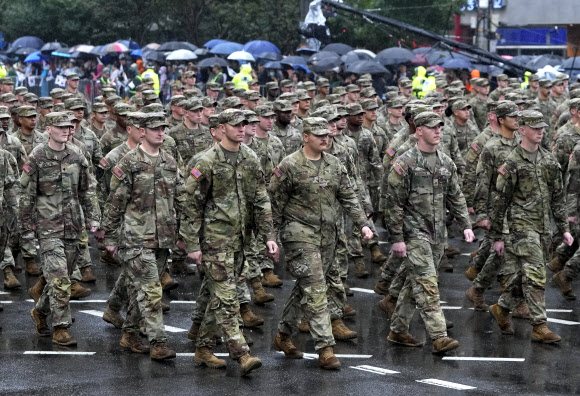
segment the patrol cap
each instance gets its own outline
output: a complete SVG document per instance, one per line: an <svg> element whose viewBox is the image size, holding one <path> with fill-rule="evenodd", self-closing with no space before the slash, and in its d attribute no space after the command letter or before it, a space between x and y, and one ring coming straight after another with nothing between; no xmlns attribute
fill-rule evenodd
<svg viewBox="0 0 580 396"><path fill-rule="evenodd" d="M487 111L495 113L496 109L498 105L498 103L497 101L489 100L487 102Z"/></svg>
<svg viewBox="0 0 580 396"><path fill-rule="evenodd" d="M577 82L570 84L568 88L569 88L570 91L572 91L580 88L580 82L577 81Z"/></svg>
<svg viewBox="0 0 580 396"><path fill-rule="evenodd" d="M313 107L310 108L314 110L315 110L319 108L320 107L326 106L330 105L330 103L327 99L323 99L314 103Z"/></svg>
<svg viewBox="0 0 580 396"><path fill-rule="evenodd" d="M146 113L144 114L157 113L163 112L163 107L161 104L157 103L153 103L142 107L141 112Z"/></svg>
<svg viewBox="0 0 580 396"><path fill-rule="evenodd" d="M365 73L367 74L362 74L359 78L358 80L360 81L361 80L372 80L372 75L369 73Z"/></svg>
<svg viewBox="0 0 580 396"><path fill-rule="evenodd" d="M154 113L150 113L144 114L144 117L142 119L142 127L152 129L162 127L167 127L168 125L165 120L165 114L162 112L156 112Z"/></svg>
<svg viewBox="0 0 580 396"><path fill-rule="evenodd" d="M224 108L234 108L243 106L243 105L239 97L235 96L230 97L226 98L223 100L223 104Z"/></svg>
<svg viewBox="0 0 580 396"><path fill-rule="evenodd" d="M399 85L404 88L412 88L412 81L408 80L406 80L399 84Z"/></svg>
<svg viewBox="0 0 580 396"><path fill-rule="evenodd" d="M521 85L518 81L517 83L508 83L508 87L513 90L519 90L521 89Z"/></svg>
<svg viewBox="0 0 580 396"><path fill-rule="evenodd" d="M239 124L247 120L242 110L236 109L227 109L219 114L219 124L228 124L234 126Z"/></svg>
<svg viewBox="0 0 580 396"><path fill-rule="evenodd" d="M61 98L60 99L62 100L63 104L66 100L74 97L72 93L65 91L61 96Z"/></svg>
<svg viewBox="0 0 580 396"><path fill-rule="evenodd" d="M145 118L146 114L142 112L128 112L127 117L126 124L134 126L138 128L142 126L143 122L144 117Z"/></svg>
<svg viewBox="0 0 580 396"><path fill-rule="evenodd" d="M142 92L146 90L150 89L149 86L143 83L141 84L140 84L135 88L136 92Z"/></svg>
<svg viewBox="0 0 580 396"><path fill-rule="evenodd" d="M203 96L201 92L198 88L195 88L191 89L187 89L183 91L183 95L188 99L196 97L201 97Z"/></svg>
<svg viewBox="0 0 580 396"><path fill-rule="evenodd" d="M520 83L519 79L515 77L512 77L508 78L508 83Z"/></svg>
<svg viewBox="0 0 580 396"><path fill-rule="evenodd" d="M574 98L569 101L569 110L574 109L578 110L580 107L580 98Z"/></svg>
<svg viewBox="0 0 580 396"><path fill-rule="evenodd" d="M201 99L201 103L204 108L215 107L217 102L212 98L210 97L205 97Z"/></svg>
<svg viewBox="0 0 580 396"><path fill-rule="evenodd" d="M518 122L520 125L524 125L528 126L532 128L544 128L550 126L544 121L544 117L542 113L538 111L532 110L525 110L520 113Z"/></svg>
<svg viewBox="0 0 580 396"><path fill-rule="evenodd" d="M450 83L449 82L449 86L462 89L465 89L465 87L464 83L460 80L456 80Z"/></svg>
<svg viewBox="0 0 580 396"><path fill-rule="evenodd" d="M337 87L333 88L332 93L337 95L342 96L346 95L346 88L342 86Z"/></svg>
<svg viewBox="0 0 580 396"><path fill-rule="evenodd" d="M312 98L308 95L307 91L306 91L302 89L298 89L300 90L296 90L295 93L297 95L297 99L300 101L305 100L311 100Z"/></svg>
<svg viewBox="0 0 580 396"><path fill-rule="evenodd" d="M34 116L38 115L36 110L33 106L23 105L17 109L17 113L19 117L27 117Z"/></svg>
<svg viewBox="0 0 580 396"><path fill-rule="evenodd" d="M0 119L5 118L10 118L10 113L8 107L4 106L0 106Z"/></svg>
<svg viewBox="0 0 580 396"><path fill-rule="evenodd" d="M342 103L342 100L341 100L339 95L335 94L328 94L326 97L327 100L332 104L338 104Z"/></svg>
<svg viewBox="0 0 580 396"><path fill-rule="evenodd" d="M535 74L533 74L529 76L528 80L531 82L539 81L540 80L539 75Z"/></svg>
<svg viewBox="0 0 580 396"><path fill-rule="evenodd" d="M508 100L514 102L516 105L520 105L524 103L525 101L520 95L520 94L513 92L511 92L505 95L504 96L505 100Z"/></svg>
<svg viewBox="0 0 580 396"><path fill-rule="evenodd" d="M571 79L569 78L571 77L567 74L565 73L561 73L556 76L556 80L560 80L563 81Z"/></svg>
<svg viewBox="0 0 580 396"><path fill-rule="evenodd" d="M105 113L108 111L106 106L105 103L99 102L101 103L94 103L91 110L92 110L93 113Z"/></svg>
<svg viewBox="0 0 580 396"><path fill-rule="evenodd" d="M540 87L545 88L551 88L553 84L551 83L553 82L547 79L540 79L539 82Z"/></svg>
<svg viewBox="0 0 580 396"><path fill-rule="evenodd" d="M210 82L206 84L206 89L208 90L215 91L219 91L220 89L220 85L218 83L214 82Z"/></svg>
<svg viewBox="0 0 580 396"><path fill-rule="evenodd" d="M191 99L190 99L184 103L183 108L187 111L191 111L201 109L204 107L202 104L201 100L198 98L193 98Z"/></svg>
<svg viewBox="0 0 580 396"><path fill-rule="evenodd" d="M248 87L256 85L259 85L259 80L258 80L254 78L252 78L248 83Z"/></svg>
<svg viewBox="0 0 580 396"><path fill-rule="evenodd" d="M286 100L293 104L299 102L298 96L296 93L288 92L284 92L286 93L282 93L278 98L279 99Z"/></svg>
<svg viewBox="0 0 580 396"><path fill-rule="evenodd" d="M359 103L352 103L345 106L348 115L357 115L365 113L362 107Z"/></svg>
<svg viewBox="0 0 580 396"><path fill-rule="evenodd" d="M293 87L293 84L291 80L287 79L282 79L280 83L280 87L284 87L285 88L289 87Z"/></svg>
<svg viewBox="0 0 580 396"><path fill-rule="evenodd" d="M0 102L10 103L14 102L18 102L18 100L14 94L12 93L6 93L1 95L0 96Z"/></svg>
<svg viewBox="0 0 580 396"><path fill-rule="evenodd" d="M94 103L104 103L105 98L101 95L94 97Z"/></svg>
<svg viewBox="0 0 580 396"><path fill-rule="evenodd" d="M241 99L242 95L247 91L245 90L247 89L239 87L241 88L234 88L233 91L234 96L240 97Z"/></svg>
<svg viewBox="0 0 580 396"><path fill-rule="evenodd" d="M209 128L217 128L219 125L219 115L214 115L216 114L212 115L208 118L208 124Z"/></svg>
<svg viewBox="0 0 580 396"><path fill-rule="evenodd" d="M38 98L38 106L41 108L45 109L52 108L53 106L53 102L51 97L40 97L42 98Z"/></svg>
<svg viewBox="0 0 580 396"><path fill-rule="evenodd" d="M142 98L138 96L134 95L130 100L130 103L134 105L135 106L143 106L144 104L144 102Z"/></svg>
<svg viewBox="0 0 580 396"><path fill-rule="evenodd" d="M397 82L398 85L401 85L406 82L411 82L411 80L407 77L401 77Z"/></svg>
<svg viewBox="0 0 580 396"><path fill-rule="evenodd" d="M47 114L45 117L45 125L48 126L57 126L61 127L64 126L73 127L73 124L72 124L68 115L66 112L54 112Z"/></svg>
<svg viewBox="0 0 580 396"><path fill-rule="evenodd" d="M69 80L80 80L79 76L77 75L79 74L72 72L74 73L68 73L70 74L66 75L66 79Z"/></svg>
<svg viewBox="0 0 580 396"><path fill-rule="evenodd" d="M468 102L462 99L459 99L454 102L451 107L453 111L458 110L462 110L468 108L466 109L471 109L471 107L468 103Z"/></svg>
<svg viewBox="0 0 580 396"><path fill-rule="evenodd" d="M16 95L26 95L24 94L28 93L28 89L25 87L18 87L14 89L13 92Z"/></svg>
<svg viewBox="0 0 580 396"><path fill-rule="evenodd" d="M359 86L354 84L349 84L348 86L347 84L346 91L347 93L358 92L360 92L361 91Z"/></svg>
<svg viewBox="0 0 580 396"><path fill-rule="evenodd" d="M233 90L235 87L235 83L234 83L231 81L226 81L224 84L224 89L231 90Z"/></svg>
<svg viewBox="0 0 580 396"><path fill-rule="evenodd" d="M339 114L336 112L334 107L329 105L325 106L323 106L319 108L314 112L313 112L311 116L314 117L319 117L323 118L327 121L329 122L337 119L340 118Z"/></svg>
<svg viewBox="0 0 580 396"><path fill-rule="evenodd" d="M197 73L195 71L191 71L191 70L189 71L185 71L183 74L183 78L191 78L196 77Z"/></svg>
<svg viewBox="0 0 580 396"><path fill-rule="evenodd" d="M173 106L183 107L184 104L187 99L182 95L176 95L172 97L170 101L170 105Z"/></svg>
<svg viewBox="0 0 580 396"><path fill-rule="evenodd" d="M122 102L122 98L116 95L112 95L105 99L105 101L106 105L110 106L114 106L116 104L120 102Z"/></svg>
<svg viewBox="0 0 580 396"><path fill-rule="evenodd" d="M476 78L472 85L474 85L478 87L486 87L490 85L489 82L490 81L486 78Z"/></svg>
<svg viewBox="0 0 580 396"><path fill-rule="evenodd" d="M377 95L377 94L374 88L372 87L367 87L363 89L362 88L360 95L363 98L371 98Z"/></svg>
<svg viewBox="0 0 580 396"><path fill-rule="evenodd" d="M243 110L244 115L247 122L249 123L258 122L260 121L255 112L250 110Z"/></svg>
<svg viewBox="0 0 580 396"><path fill-rule="evenodd" d="M142 92L142 98L147 101L153 101L158 99L158 95L156 94L154 90L146 90Z"/></svg>
<svg viewBox="0 0 580 396"><path fill-rule="evenodd" d="M308 91L314 91L316 90L316 86L315 86L314 82L310 81L306 81L302 83L302 88Z"/></svg>
<svg viewBox="0 0 580 396"><path fill-rule="evenodd" d="M80 98L71 98L64 101L65 107L65 109L70 110L85 109L85 106L83 102Z"/></svg>
<svg viewBox="0 0 580 396"><path fill-rule="evenodd" d="M360 79L355 82L360 86L358 87L365 88L372 87L372 81L366 80L360 80Z"/></svg>
<svg viewBox="0 0 580 396"><path fill-rule="evenodd" d="M361 102L361 107L365 110L374 110L378 108L379 107L376 101L372 99L366 99Z"/></svg>
<svg viewBox="0 0 580 396"><path fill-rule="evenodd" d="M259 105L254 108L254 112L255 112L257 116L267 117L270 116L275 115L270 106L264 105Z"/></svg>
<svg viewBox="0 0 580 396"><path fill-rule="evenodd" d="M9 109L11 115L17 114L18 108L22 106L23 105L21 105L17 103L15 104L11 107Z"/></svg>
<svg viewBox="0 0 580 396"><path fill-rule="evenodd" d="M388 86L386 87L385 88L386 94L393 93L400 94L400 90L398 86Z"/></svg>
<svg viewBox="0 0 580 396"><path fill-rule="evenodd" d="M143 77L142 80L142 86L143 84L148 85L153 85L154 83L154 82L153 78L149 77Z"/></svg>
<svg viewBox="0 0 580 396"><path fill-rule="evenodd" d="M497 76L496 79L498 82L501 81L508 81L508 76L505 74L501 74Z"/></svg>
<svg viewBox="0 0 580 396"><path fill-rule="evenodd" d="M449 97L456 96L463 96L463 90L459 88L450 86L449 86L444 90L444 94Z"/></svg>
<svg viewBox="0 0 580 396"><path fill-rule="evenodd" d="M284 112L288 111L292 111L292 107L290 102L285 100L279 100L279 99L273 102L273 110L276 111Z"/></svg>
<svg viewBox="0 0 580 396"><path fill-rule="evenodd" d="M183 88L183 83L181 81L177 80L176 80L171 83L171 88L172 90L176 90L181 91Z"/></svg>
<svg viewBox="0 0 580 396"><path fill-rule="evenodd" d="M271 81L266 83L266 88L269 90L273 90L278 89L278 83L276 82Z"/></svg>
<svg viewBox="0 0 580 396"><path fill-rule="evenodd" d="M436 79L435 82L436 87L439 88L443 89L449 86L446 80L444 79Z"/></svg>
<svg viewBox="0 0 580 396"><path fill-rule="evenodd" d="M514 103L510 101L504 101L499 101L495 111L498 118L513 117L517 116L519 115L519 111L518 106Z"/></svg>
<svg viewBox="0 0 580 396"><path fill-rule="evenodd" d="M52 111L55 112L64 112L66 110L64 104L65 103L55 103Z"/></svg>
<svg viewBox="0 0 580 396"><path fill-rule="evenodd" d="M413 119L416 127L426 126L432 128L438 126L443 126L444 122L437 113L430 111L425 111L416 115Z"/></svg>
<svg viewBox="0 0 580 396"><path fill-rule="evenodd" d="M328 123L325 118L319 117L308 117L303 120L303 132L308 133L319 136L327 135L331 132L328 129Z"/></svg>
<svg viewBox="0 0 580 396"><path fill-rule="evenodd" d="M329 87L330 85L329 80L326 78L321 78L323 77L319 78L316 85L319 87Z"/></svg>
<svg viewBox="0 0 580 396"><path fill-rule="evenodd" d="M564 81L565 80L556 78L552 83L553 87L554 86L564 85Z"/></svg>
<svg viewBox="0 0 580 396"><path fill-rule="evenodd" d="M62 94L66 93L64 92L66 91L60 88L53 88L50 92L50 96L54 99L60 99L62 95Z"/></svg>
<svg viewBox="0 0 580 396"><path fill-rule="evenodd" d="M251 90L244 92L243 98L248 101L256 101L261 99L259 92Z"/></svg>
<svg viewBox="0 0 580 396"><path fill-rule="evenodd" d="M537 107L536 101L534 100L527 100L522 104L522 108L525 110L531 109L535 109L535 107Z"/></svg>
<svg viewBox="0 0 580 396"><path fill-rule="evenodd" d="M122 102L121 102L114 105L114 114L118 116L125 116L130 112L135 112L136 108L133 106L129 104Z"/></svg>
<svg viewBox="0 0 580 396"><path fill-rule="evenodd" d="M404 107L405 103L405 99L403 97L396 95L398 96L396 96L388 101L387 104L388 108L397 108Z"/></svg>
<svg viewBox="0 0 580 396"><path fill-rule="evenodd" d="M0 85L14 85L14 82L12 78L10 77L2 77L4 78L0 78Z"/></svg>
<svg viewBox="0 0 580 396"><path fill-rule="evenodd" d="M406 116L414 120L417 116L417 115L422 113L425 112L432 112L432 107L428 105L423 102L419 103L417 103L413 104L405 110Z"/></svg>
<svg viewBox="0 0 580 396"><path fill-rule="evenodd" d="M336 105L335 107L337 112L339 116L343 117L348 115L348 113L344 105Z"/></svg>

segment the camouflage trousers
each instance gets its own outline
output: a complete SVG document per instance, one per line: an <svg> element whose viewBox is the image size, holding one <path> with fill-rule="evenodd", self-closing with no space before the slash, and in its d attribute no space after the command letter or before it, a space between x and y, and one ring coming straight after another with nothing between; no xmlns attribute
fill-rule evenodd
<svg viewBox="0 0 580 396"><path fill-rule="evenodd" d="M557 247L556 252L559 257L562 261L562 262L566 262L572 258L575 254L579 248L579 244L577 239L580 235L578 231L577 226L571 223L570 227L572 235L574 239L573 245L569 246L564 243L562 243Z"/></svg>
<svg viewBox="0 0 580 396"><path fill-rule="evenodd" d="M240 304L237 294L237 286L238 280L243 270L244 256L242 251L235 252L231 251L218 253L204 253L202 260L202 268L205 275L206 286L209 293L209 301L206 306L204 317L198 334L197 347L212 347L214 343L214 335L223 332L230 357L235 360L250 351L239 325Z"/></svg>
<svg viewBox="0 0 580 396"><path fill-rule="evenodd" d="M389 255L387 262L382 266L381 271L380 278L386 281L391 282L395 276L398 270L403 264L403 258L395 257L392 251Z"/></svg>
<svg viewBox="0 0 580 396"><path fill-rule="evenodd" d="M10 250L7 245L8 245L8 240L9 236L7 227L5 225L1 225L3 226L0 226L0 262L4 262L4 259L7 254L10 253ZM0 269L4 269L6 267L0 267Z"/></svg>
<svg viewBox="0 0 580 396"><path fill-rule="evenodd" d="M91 260L90 253L88 245L88 235L87 230L83 228L80 241L79 242L79 246L81 253L79 257L78 264L78 268L84 268L92 266Z"/></svg>
<svg viewBox="0 0 580 396"><path fill-rule="evenodd" d="M296 280L294 287L286 304L278 328L279 332L292 335L301 320L305 319L309 324L310 332L313 338L316 350L336 344L332 334L331 321L333 317L337 319L342 317L341 306L346 304L346 297L339 274L338 268L335 264L335 245L321 247L305 243L294 242L284 244L285 257L288 270Z"/></svg>
<svg viewBox="0 0 580 396"><path fill-rule="evenodd" d="M141 321L145 326L149 342L167 342L167 337L164 327L161 300L162 296L162 289L159 276L160 268L164 269L169 253L169 249L130 248L119 250L119 258L122 264L122 270L125 274L129 302L126 320L123 325L123 331L129 333L139 333Z"/></svg>
<svg viewBox="0 0 580 396"><path fill-rule="evenodd" d="M3 269L11 267L14 268L15 266L15 261L11 250L8 243L10 238L7 232L5 233L7 234L0 235L0 238L4 238L4 248L0 254L2 256L2 260L0 262L0 270L5 270Z"/></svg>
<svg viewBox="0 0 580 396"><path fill-rule="evenodd" d="M502 290L506 288L508 280L509 280L517 270L512 261L506 263L505 256L498 256L496 252L491 248L489 255L483 267L476 277L473 282L474 287L484 289L488 289L499 276L500 286ZM505 235L505 240L504 245L506 246L512 243L508 235Z"/></svg>
<svg viewBox="0 0 580 396"><path fill-rule="evenodd" d="M493 251L492 246L494 242L488 233L486 233L482 240L478 249L478 251L471 261L470 265L477 269L481 271L485 264L492 251Z"/></svg>
<svg viewBox="0 0 580 396"><path fill-rule="evenodd" d="M573 280L577 278L580 273L580 249L577 249L574 254L566 263L564 269L565 274L570 278ZM576 238L574 241L576 242Z"/></svg>
<svg viewBox="0 0 580 396"><path fill-rule="evenodd" d="M71 291L71 276L78 260L80 254L79 241L75 239L68 239L48 238L39 240L40 246L40 254L42 271L47 283L39 300L36 305L37 311L46 316L52 313L52 321L53 327L69 327L72 323L70 305L69 303Z"/></svg>
<svg viewBox="0 0 580 396"><path fill-rule="evenodd" d="M267 255L266 247L262 241L260 241L252 234L250 243L248 248L245 249L245 255L247 263L247 279L251 280L251 279L262 276L262 270L274 269L274 263Z"/></svg>
<svg viewBox="0 0 580 396"><path fill-rule="evenodd" d="M506 266L513 266L516 270L506 281L507 286L501 295L498 304L511 311L520 303L525 300L528 306L533 326L546 323L545 288L546 278L545 259L550 248L550 238L533 231L517 233L511 233L511 244L506 244L504 251Z"/></svg>
<svg viewBox="0 0 580 396"><path fill-rule="evenodd" d="M6 227L6 236L8 239L7 245L4 252L4 256L0 262L0 271L8 267L15 267L15 257L13 257L12 251L20 251L24 258L36 258L37 254L37 248L36 250L35 240L25 240L21 239L21 235L16 226L16 222L14 218L9 218Z"/></svg>
<svg viewBox="0 0 580 396"><path fill-rule="evenodd" d="M398 334L408 332L410 322L417 307L424 322L427 331L431 339L435 339L447 336L445 318L440 305L440 298L437 280L437 270L444 252L445 244L432 244L427 241L419 239L412 239L406 242L407 256L403 260L407 275L397 300L396 308L392 316L390 329Z"/></svg>

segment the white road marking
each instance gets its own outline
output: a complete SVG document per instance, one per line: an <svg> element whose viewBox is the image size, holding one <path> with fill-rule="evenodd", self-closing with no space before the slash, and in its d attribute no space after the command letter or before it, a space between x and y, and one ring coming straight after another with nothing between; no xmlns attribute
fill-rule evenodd
<svg viewBox="0 0 580 396"><path fill-rule="evenodd" d="M366 365L361 365L359 366L350 366L350 368L373 373L382 375L393 374L397 374L400 372L372 366Z"/></svg>
<svg viewBox="0 0 580 396"><path fill-rule="evenodd" d="M464 256L469 256L472 254L470 253L462 253L459 255Z"/></svg>
<svg viewBox="0 0 580 396"><path fill-rule="evenodd" d="M70 300L70 303L107 303L107 300ZM24 301L29 302L33 302L35 301L31 299L27 299Z"/></svg>
<svg viewBox="0 0 580 396"><path fill-rule="evenodd" d="M93 355L97 353L95 352L76 352L54 351L26 351L22 354L27 355L76 355L80 356Z"/></svg>
<svg viewBox="0 0 580 396"><path fill-rule="evenodd" d="M552 318L547 318L547 321L550 322L561 324L570 325L580 325L580 322L577 322L564 320Z"/></svg>
<svg viewBox="0 0 580 396"><path fill-rule="evenodd" d="M375 293L374 290L362 288L356 288L352 287L350 288L352 291L356 291L366 293L373 294Z"/></svg>
<svg viewBox="0 0 580 396"><path fill-rule="evenodd" d="M0 301L0 304L9 304L13 303L13 301Z"/></svg>
<svg viewBox="0 0 580 396"><path fill-rule="evenodd" d="M476 387L460 384L441 380L435 379L425 379L423 380L416 380L416 382L428 384L438 386L454 389L459 390L467 390L476 389Z"/></svg>
<svg viewBox="0 0 580 396"><path fill-rule="evenodd" d="M564 313L571 313L574 311L571 309L546 309L547 312Z"/></svg>
<svg viewBox="0 0 580 396"><path fill-rule="evenodd" d="M194 357L195 355L195 353L176 353L176 356L179 357ZM229 357L229 353L215 353L213 354L217 357Z"/></svg>
<svg viewBox="0 0 580 396"><path fill-rule="evenodd" d="M0 290L0 295L4 295L11 294L9 292L1 291Z"/></svg>
<svg viewBox="0 0 580 396"><path fill-rule="evenodd" d="M196 301L192 301L178 300L174 300L169 303L174 304L196 304Z"/></svg>
<svg viewBox="0 0 580 396"><path fill-rule="evenodd" d="M440 304L447 304L447 302L445 301L440 301Z"/></svg>
<svg viewBox="0 0 580 396"><path fill-rule="evenodd" d="M446 310L458 310L463 308L460 306L441 306L441 309Z"/></svg>
<svg viewBox="0 0 580 396"><path fill-rule="evenodd" d="M79 311L79 312L87 314L94 316L101 317L102 319L103 313L103 312L95 310L83 310ZM165 330L169 332L175 333L180 332L185 332L188 330L171 326L165 325Z"/></svg>
<svg viewBox="0 0 580 396"><path fill-rule="evenodd" d="M389 242L381 241L379 241L378 244L381 245L385 244L389 244Z"/></svg>
<svg viewBox="0 0 580 396"><path fill-rule="evenodd" d="M446 356L442 358L442 360L465 361L481 361L504 362L524 362L526 358L504 358L482 357L462 357Z"/></svg>

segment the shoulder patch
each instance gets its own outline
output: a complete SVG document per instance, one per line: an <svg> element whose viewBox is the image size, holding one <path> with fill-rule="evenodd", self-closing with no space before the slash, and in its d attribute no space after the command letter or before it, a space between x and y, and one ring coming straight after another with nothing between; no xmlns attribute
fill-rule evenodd
<svg viewBox="0 0 580 396"><path fill-rule="evenodd" d="M124 174L124 173L119 167L115 167L113 171L113 174L119 178L120 179Z"/></svg>
<svg viewBox="0 0 580 396"><path fill-rule="evenodd" d="M202 171L201 173L196 167L192 169L191 174L197 179L202 175Z"/></svg>
<svg viewBox="0 0 580 396"><path fill-rule="evenodd" d="M109 162L104 158L102 158L99 163L100 163L101 166L106 167L108 166Z"/></svg>
<svg viewBox="0 0 580 396"><path fill-rule="evenodd" d="M569 161L571 161L573 157L574 153L572 152L569 156Z"/></svg>
<svg viewBox="0 0 580 396"><path fill-rule="evenodd" d="M28 175L32 170L32 166L31 168L28 164L24 164L22 168Z"/></svg>
<svg viewBox="0 0 580 396"><path fill-rule="evenodd" d="M553 138L554 141L556 141L558 137L558 136L556 133Z"/></svg>
<svg viewBox="0 0 580 396"><path fill-rule="evenodd" d="M401 176L405 173L404 168L403 170L402 166L398 163L394 165L394 170Z"/></svg>
<svg viewBox="0 0 580 396"><path fill-rule="evenodd" d="M479 152L480 148L476 143L472 143L471 146L472 149L477 152L478 150Z"/></svg>
<svg viewBox="0 0 580 396"><path fill-rule="evenodd" d="M507 173L507 169L503 166L501 166L498 170L499 173L503 175L505 175Z"/></svg>
<svg viewBox="0 0 580 396"><path fill-rule="evenodd" d="M394 150L390 147L386 149L386 153L391 157L393 157L395 154Z"/></svg>
<svg viewBox="0 0 580 396"><path fill-rule="evenodd" d="M276 167L273 171L273 172L279 179L283 174L283 173L280 169L279 167Z"/></svg>

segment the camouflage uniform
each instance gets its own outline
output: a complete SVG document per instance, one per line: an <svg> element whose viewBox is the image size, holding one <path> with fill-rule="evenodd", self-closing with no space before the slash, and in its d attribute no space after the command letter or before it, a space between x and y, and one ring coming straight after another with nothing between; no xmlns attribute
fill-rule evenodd
<svg viewBox="0 0 580 396"><path fill-rule="evenodd" d="M570 156L568 165L567 180L565 184L567 188L566 203L568 216L580 218L580 202L579 198L580 194L580 144L577 144L574 148L573 152ZM580 272L580 249L578 249L578 243L577 238L580 234L579 225L575 224L571 226L574 238L574 242L571 247L562 243L557 249L557 254L561 257L562 262L566 262L564 269L564 274L569 280L573 280L577 278Z"/></svg>
<svg viewBox="0 0 580 396"><path fill-rule="evenodd" d="M446 123L444 129L444 133L452 133L455 137L459 151L462 157L465 157L469 148L471 144L479 134L479 132L475 126L468 121L465 125L461 126L453 119Z"/></svg>
<svg viewBox="0 0 580 396"><path fill-rule="evenodd" d="M0 149L0 211L1 215L0 220L0 262L2 262L2 270L8 266L5 262L9 259L5 255L5 251L10 255L10 251L7 247L8 239L10 232L10 220L14 219L18 216L19 198L19 183L17 182L16 163L13 156L6 150ZM14 266L14 261L12 260L12 266Z"/></svg>
<svg viewBox="0 0 580 396"><path fill-rule="evenodd" d="M479 131L482 131L485 127L487 123L487 114L488 112L487 107L487 103L486 99L482 99L478 94L468 101L472 109L475 120Z"/></svg>
<svg viewBox="0 0 580 396"><path fill-rule="evenodd" d="M20 128L16 132L11 135L18 139L21 143L27 155L30 155L33 149L39 145L46 142L47 140L45 135L35 130L32 135L28 135L24 134Z"/></svg>
<svg viewBox="0 0 580 396"><path fill-rule="evenodd" d="M199 128L191 130L187 128L183 122L175 127L170 129L167 133L175 142L180 157L184 164L188 164L192 157L196 154L204 151L211 147L212 141L212 137L208 129L203 127L200 124Z"/></svg>
<svg viewBox="0 0 580 396"><path fill-rule="evenodd" d="M269 133L271 137L272 136L277 137L282 143L285 150L286 156L300 150L303 144L302 136L298 129L291 125L287 125L286 127L281 127L275 122L272 129Z"/></svg>
<svg viewBox="0 0 580 396"><path fill-rule="evenodd" d="M463 176L463 184L462 188L466 201L468 207L474 207L474 195L477 183L477 176L476 171L482 150L486 143L496 134L489 125L474 139L470 146L465 157L466 166Z"/></svg>
<svg viewBox="0 0 580 396"><path fill-rule="evenodd" d="M544 100L539 97L535 99L540 111L544 116L544 120L550 120L552 116L553 116L557 106L551 96ZM555 125L550 125L544 133L542 141L542 145L547 151L552 149L554 131L552 130Z"/></svg>
<svg viewBox="0 0 580 396"><path fill-rule="evenodd" d="M115 126L107 131L100 140L100 143L102 151L102 155L105 156L112 150L116 147L124 143L127 139L127 133L125 129L115 122ZM136 111L135 107L121 102L116 104L114 108L114 112L116 116L127 116L128 113Z"/></svg>

